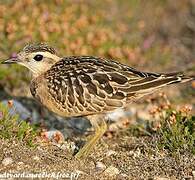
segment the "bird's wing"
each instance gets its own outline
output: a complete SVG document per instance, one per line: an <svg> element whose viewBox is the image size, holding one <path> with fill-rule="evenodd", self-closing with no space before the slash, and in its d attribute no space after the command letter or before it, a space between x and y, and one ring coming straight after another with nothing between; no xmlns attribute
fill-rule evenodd
<svg viewBox="0 0 195 180"><path fill-rule="evenodd" d="M112 61L94 57L86 56L72 56L70 57L66 57L61 60L52 66L50 70L46 72L44 76L47 80L48 89L53 99L71 114L80 115L94 114L94 113L111 111L117 108L124 107L125 105L133 100L153 91L154 90L165 85L181 81L182 77L181 75L170 75L151 73L141 72L134 69L125 65Z"/></svg>

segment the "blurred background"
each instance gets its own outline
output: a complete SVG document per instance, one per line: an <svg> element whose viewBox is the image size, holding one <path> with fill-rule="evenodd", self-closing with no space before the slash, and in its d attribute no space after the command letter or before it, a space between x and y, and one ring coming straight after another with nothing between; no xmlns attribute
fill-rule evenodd
<svg viewBox="0 0 195 180"><path fill-rule="evenodd" d="M90 0L51 0L45 1L39 0L23 0L19 1L9 0L0 0L0 53L1 61L13 55L23 48L27 43L38 42L45 42L55 47L61 56L76 55L91 55L109 58L145 71L163 72L184 71L188 74L194 74L195 52L195 0L185 0L181 1L173 0L155 0L151 1L143 0L106 0L102 1ZM0 70L0 100L21 97L32 97L29 90L30 76L28 70L23 67L15 65L9 66L1 65ZM195 103L195 82L169 87L164 90L173 104L178 105L189 104L192 108ZM33 101L29 105L31 110L38 106L32 105ZM143 101L137 103L143 104Z"/></svg>

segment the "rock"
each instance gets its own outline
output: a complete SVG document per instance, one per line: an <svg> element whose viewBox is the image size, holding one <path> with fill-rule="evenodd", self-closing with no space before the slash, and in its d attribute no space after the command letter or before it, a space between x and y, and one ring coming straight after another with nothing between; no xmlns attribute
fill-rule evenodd
<svg viewBox="0 0 195 180"><path fill-rule="evenodd" d="M18 114L20 119L23 120L31 119L31 115L32 116L30 111L19 102L20 101L14 100L3 100L1 103L5 105L9 105L10 109L9 112L11 116Z"/></svg>
<svg viewBox="0 0 195 180"><path fill-rule="evenodd" d="M107 114L106 116L106 120L109 122L113 122L109 125L108 130L108 132L116 132L120 129L128 128L127 127L131 122L132 124L132 119L136 119L134 117L136 113L137 112L133 109L129 108L130 109L118 109L112 112Z"/></svg>
<svg viewBox="0 0 195 180"><path fill-rule="evenodd" d="M64 142L64 136L60 131L56 130L49 130L51 131L46 131L41 133L41 136L45 138L45 140L50 141L57 143L59 143L59 144L63 142Z"/></svg>
<svg viewBox="0 0 195 180"><path fill-rule="evenodd" d="M2 160L2 164L5 166L9 165L13 163L13 159L11 157L7 157Z"/></svg>
<svg viewBox="0 0 195 180"><path fill-rule="evenodd" d="M35 110L32 110L32 119L33 123L39 123L40 121L40 117L39 113Z"/></svg>
<svg viewBox="0 0 195 180"><path fill-rule="evenodd" d="M106 118L107 118L112 121L117 121L121 118L125 116L126 116L126 114L124 110L122 109L118 109L112 112L107 114Z"/></svg>
<svg viewBox="0 0 195 180"><path fill-rule="evenodd" d="M76 117L72 117L67 121L67 125L72 128L74 128L74 131L79 134L82 134L86 132L88 128L92 127L91 126L90 121L87 119L83 117L78 117L74 118Z"/></svg>
<svg viewBox="0 0 195 180"><path fill-rule="evenodd" d="M96 163L95 167L97 171L102 171L106 169L106 165L103 163L99 161L97 162Z"/></svg>
<svg viewBox="0 0 195 180"><path fill-rule="evenodd" d="M132 108L127 110L122 109L118 109L112 112L107 114L106 117L108 119L114 122L115 122L124 118L128 118L127 117L135 115L136 113L135 109Z"/></svg>
<svg viewBox="0 0 195 180"><path fill-rule="evenodd" d="M118 170L119 169L113 166L109 166L104 172L104 174L109 175L107 176L113 177L119 174L121 172Z"/></svg>

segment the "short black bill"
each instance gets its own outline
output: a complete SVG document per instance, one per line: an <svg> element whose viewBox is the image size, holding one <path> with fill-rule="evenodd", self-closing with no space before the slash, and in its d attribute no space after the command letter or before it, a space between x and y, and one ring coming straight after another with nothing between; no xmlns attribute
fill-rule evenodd
<svg viewBox="0 0 195 180"><path fill-rule="evenodd" d="M11 58L6 60L5 60L0 63L3 64L11 64L19 62L18 61L18 59L16 58Z"/></svg>

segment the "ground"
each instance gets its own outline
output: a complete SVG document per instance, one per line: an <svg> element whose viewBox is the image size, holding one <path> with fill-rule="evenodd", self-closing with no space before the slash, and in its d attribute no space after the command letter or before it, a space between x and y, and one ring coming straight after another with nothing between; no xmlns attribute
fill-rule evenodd
<svg viewBox="0 0 195 180"><path fill-rule="evenodd" d="M155 143L152 138L138 138L126 136L123 136L111 139L103 138L102 144L89 156L87 160L75 160L70 153L65 151L64 149L53 145L39 146L34 149L30 149L21 143L15 141L9 142L1 140L0 150L2 156L12 157L13 161L12 163L6 166L0 165L0 173L7 172L11 170L17 172L49 172L61 172L65 173L76 172L80 172L79 179L151 179L159 179L163 178L176 179L193 179L192 171L194 171L195 167L194 163L195 157L187 152L182 155L177 155L173 157L165 151L158 151L155 147ZM108 169L114 166L118 171L112 169L110 173ZM98 167L97 164L101 162L102 166Z"/></svg>
<svg viewBox="0 0 195 180"><path fill-rule="evenodd" d="M139 0L126 1L122 0L87 1L64 1L58 0L45 2L41 1L24 0L22 1L1 1L0 6L0 55L2 60L13 55L30 42L46 42L56 47L61 55L94 55L113 59L142 70L147 71L163 72L182 71L190 75L194 75L195 65L195 0L182 1L170 0L143 1ZM161 149L158 144L162 144L156 131L150 131L146 125L159 120L149 112L156 106L146 99L153 99L153 96L146 97L130 106L128 117L123 118L128 121L128 125L116 128L117 121L110 125L109 130L90 156L84 160L76 160L72 155L72 150L75 146L75 139L85 139L85 135L80 136L91 126L86 121L82 120L83 124L79 124L74 119L69 123L62 118L56 116L44 109L32 99L29 89L30 75L24 67L0 65L0 100L5 103L4 100L13 99L23 105L29 113L24 114L31 117L25 118L32 123L38 123L38 132L34 147L29 146L28 138L18 138L18 129L12 126L7 133L12 132L9 138L2 133L4 125L0 121L0 174L11 171L18 172L56 172L73 173L79 173L79 179L161 179L165 178L172 179L195 179L195 156L188 148L188 143L184 144L173 152L168 148L170 144ZM188 83L163 89L172 106L170 107L178 111L186 105L192 109L190 113L194 118L195 108L195 83L193 81ZM58 130L62 133L62 142L58 143L42 141L43 131ZM194 121L192 117L191 121L192 127L191 146L194 151ZM75 132L74 125L83 129L82 133ZM183 132L176 131L179 139ZM0 117L2 122L2 109L0 109ZM157 92L154 97L160 99ZM133 131L141 126L145 128L138 128L138 132ZM164 136L164 130L160 128ZM174 113L169 116L175 117Z"/></svg>

